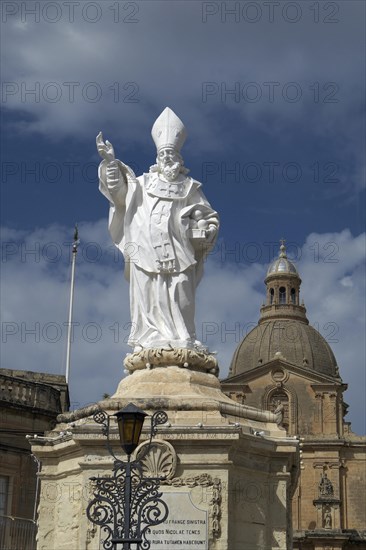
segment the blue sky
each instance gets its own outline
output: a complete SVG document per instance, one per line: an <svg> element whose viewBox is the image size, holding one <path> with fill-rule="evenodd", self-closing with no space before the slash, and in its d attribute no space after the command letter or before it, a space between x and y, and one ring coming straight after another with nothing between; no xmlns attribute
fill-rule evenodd
<svg viewBox="0 0 366 550"><path fill-rule="evenodd" d="M78 261L74 318L76 322L71 381L71 397L75 406L99 399L103 392L113 393L121 373L121 359L128 350L124 341L128 332L128 289L122 275L122 261L115 253L106 230L108 205L97 189L95 137L100 130L114 145L117 156L141 174L156 160L150 132L154 120L167 105L174 109L186 125L188 138L182 152L192 176L203 182L204 192L221 217L220 240L207 265L197 302L197 331L218 354L222 375L226 375L232 354L244 333L257 321L264 294L263 281L267 265L275 253L278 240L284 236L303 279L302 292L310 322L329 340L349 389L345 397L351 406L348 416L357 432L364 431L364 299L365 223L364 176L365 156L364 107L365 81L364 56L364 2L114 2L107 0L96 2L2 2L2 199L3 255L2 260L3 332L2 367L63 372L67 313L70 242L75 221L80 223L81 242Z"/></svg>

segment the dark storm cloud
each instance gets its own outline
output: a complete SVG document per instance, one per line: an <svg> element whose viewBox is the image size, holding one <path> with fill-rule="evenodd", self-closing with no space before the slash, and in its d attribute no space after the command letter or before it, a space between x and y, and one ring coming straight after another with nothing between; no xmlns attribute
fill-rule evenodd
<svg viewBox="0 0 366 550"><path fill-rule="evenodd" d="M263 154L268 158L276 143L287 144L287 160L293 159L301 150L306 160L315 141L320 162L337 161L343 170L337 184L327 188L323 196L327 198L361 188L365 146L362 138L363 64L363 21L364 4L360 2L329 2L326 10L323 3L293 2L173 2L133 2L127 11L124 3L107 2L98 3L100 14L87 1L74 6L73 13L62 3L60 13L45 8L47 2L28 2L26 7L40 6L38 15L22 11L22 2L5 2L3 7L4 63L3 106L17 114L17 119L7 130L42 134L54 138L83 138L102 129L110 137L119 139L124 147L135 145L151 147L149 133L152 119L168 104L176 110L194 136L194 142L188 140L187 151L194 156L198 142L201 155L219 151L227 153L232 144L241 144L244 155L250 155L250 142L257 137L271 140ZM22 113L32 115L32 119L22 124ZM59 21L49 22L58 15Z"/></svg>

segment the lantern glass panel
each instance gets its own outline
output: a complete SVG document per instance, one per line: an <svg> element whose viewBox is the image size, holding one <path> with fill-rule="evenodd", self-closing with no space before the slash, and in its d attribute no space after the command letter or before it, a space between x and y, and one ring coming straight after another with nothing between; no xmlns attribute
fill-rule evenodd
<svg viewBox="0 0 366 550"><path fill-rule="evenodd" d="M115 414L117 418L121 446L129 456L136 448L138 446L144 420L146 413L132 404L129 405Z"/></svg>

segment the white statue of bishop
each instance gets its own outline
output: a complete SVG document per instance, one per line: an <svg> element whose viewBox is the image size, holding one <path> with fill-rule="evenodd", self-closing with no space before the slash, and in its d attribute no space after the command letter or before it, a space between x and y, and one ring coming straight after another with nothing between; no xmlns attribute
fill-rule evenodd
<svg viewBox="0 0 366 550"><path fill-rule="evenodd" d="M202 192L200 183L188 176L180 151L186 138L184 124L168 106L153 124L152 136L157 149L156 165L151 167L149 173L136 177L131 168L115 158L113 147L108 141L104 142L101 132L97 137L97 148L102 160L99 168L100 190L110 202L109 230L113 241L122 253L125 261L125 274L130 284L130 304L132 328L128 343L138 352L145 349L182 349L202 350L202 345L196 338L194 319L195 311L195 292L202 275L204 260L214 245L219 225L218 213L213 210Z"/></svg>

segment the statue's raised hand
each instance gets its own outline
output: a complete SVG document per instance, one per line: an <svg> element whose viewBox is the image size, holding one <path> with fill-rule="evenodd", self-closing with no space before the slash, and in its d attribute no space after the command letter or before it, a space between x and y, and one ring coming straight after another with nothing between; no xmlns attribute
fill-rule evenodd
<svg viewBox="0 0 366 550"><path fill-rule="evenodd" d="M115 155L113 147L111 143L107 140L104 143L102 132L99 132L99 133L96 138L96 143L98 152L101 157L109 163L110 162L115 161Z"/></svg>

